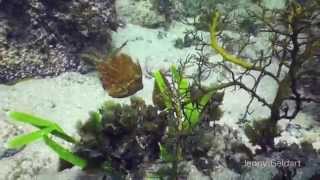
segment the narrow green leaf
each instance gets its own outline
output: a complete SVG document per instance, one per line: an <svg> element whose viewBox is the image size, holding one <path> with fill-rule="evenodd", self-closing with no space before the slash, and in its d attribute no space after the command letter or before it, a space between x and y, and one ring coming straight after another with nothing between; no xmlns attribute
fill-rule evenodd
<svg viewBox="0 0 320 180"><path fill-rule="evenodd" d="M175 160L174 156L167 150L167 148L159 143L160 153L160 159L166 162L171 162Z"/></svg>
<svg viewBox="0 0 320 180"><path fill-rule="evenodd" d="M183 78L182 74L178 71L176 67L174 65L172 66L171 67L171 71L174 81L178 86L179 91L182 96L185 95L189 87L189 83L187 79Z"/></svg>
<svg viewBox="0 0 320 180"><path fill-rule="evenodd" d="M182 78L179 84L179 92L181 97L184 97L184 102L189 102L191 98L190 96L189 85L189 81L186 79Z"/></svg>
<svg viewBox="0 0 320 180"><path fill-rule="evenodd" d="M188 79L184 78L183 79L183 75L177 69L174 65L171 68L171 72L175 83L177 84L178 88L178 92L180 97L183 97L183 101L185 102L189 102L191 98L190 96L189 87L189 83Z"/></svg>
<svg viewBox="0 0 320 180"><path fill-rule="evenodd" d="M93 128L97 129L97 130L101 128L101 125L102 117L100 113L93 111L91 112L90 113L90 118Z"/></svg>
<svg viewBox="0 0 320 180"><path fill-rule="evenodd" d="M200 102L201 103L199 103L202 108L205 106L216 92L217 91L211 91L207 92L204 96L201 97ZM202 109L201 110L202 112Z"/></svg>
<svg viewBox="0 0 320 180"><path fill-rule="evenodd" d="M20 112L13 111L9 112L9 117L17 121L24 122L24 123L28 123L38 128L54 127L58 130L60 131L61 130L62 132L62 129L55 123L45 119L39 117L33 116L33 115L21 112Z"/></svg>
<svg viewBox="0 0 320 180"><path fill-rule="evenodd" d="M160 175L153 174L155 175L151 174L149 175L147 175L146 180L161 180L162 178L160 176Z"/></svg>
<svg viewBox="0 0 320 180"><path fill-rule="evenodd" d="M179 84L181 80L181 76L177 69L173 64L171 67L171 71L174 81L178 84Z"/></svg>
<svg viewBox="0 0 320 180"><path fill-rule="evenodd" d="M188 103L184 108L185 119L183 123L183 129L185 130L189 130L196 126L200 120L200 113L201 111L191 103Z"/></svg>
<svg viewBox="0 0 320 180"><path fill-rule="evenodd" d="M60 158L73 164L82 168L84 168L85 167L87 163L86 160L83 159L78 156L54 141L49 137L48 136L44 136L45 143L54 151L58 154Z"/></svg>
<svg viewBox="0 0 320 180"><path fill-rule="evenodd" d="M63 131L57 131L56 129L52 131L51 134L62 139L71 143L76 143L77 141L72 137L67 134Z"/></svg>
<svg viewBox="0 0 320 180"><path fill-rule="evenodd" d="M207 104L212 97L216 92L217 91L210 91L201 97L198 107L194 104L190 103L186 105L185 106L184 111L186 120L184 121L183 125L183 129L188 130L195 127L200 121L200 116L203 109Z"/></svg>
<svg viewBox="0 0 320 180"><path fill-rule="evenodd" d="M155 72L154 73L154 77L157 84L159 88L161 94L164 99L165 104L167 108L171 109L173 107L170 96L170 89L167 85L163 76L159 70Z"/></svg>
<svg viewBox="0 0 320 180"><path fill-rule="evenodd" d="M159 70L158 70L154 72L154 76L158 86L161 93L164 93L166 91L167 87L166 83L165 82L164 78Z"/></svg>
<svg viewBox="0 0 320 180"><path fill-rule="evenodd" d="M21 112L20 112L13 111L9 112L9 117L17 121L18 121L30 124L40 129L49 128L49 127L54 129L50 133L65 140L69 142L73 143L77 142L73 138L65 133L59 125L54 122L47 120L43 118L37 117L33 115Z"/></svg>
<svg viewBox="0 0 320 180"><path fill-rule="evenodd" d="M25 145L32 143L32 142L37 140L43 137L44 136L49 134L54 128L50 127L48 128L43 129L24 135L18 136L13 139L10 142L9 140L8 146L9 148L16 149L20 148Z"/></svg>

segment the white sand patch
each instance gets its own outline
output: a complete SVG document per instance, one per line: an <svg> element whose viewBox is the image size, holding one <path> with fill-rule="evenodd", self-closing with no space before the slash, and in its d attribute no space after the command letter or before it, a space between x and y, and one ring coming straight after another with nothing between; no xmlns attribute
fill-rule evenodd
<svg viewBox="0 0 320 180"><path fill-rule="evenodd" d="M156 68L158 69L167 67L172 64L175 64L180 58L184 59L187 55L196 52L192 46L191 48L177 49L174 46L174 41L178 38L183 38L184 36L183 32L191 27L178 23L174 23L171 28L167 31L160 29L150 29L135 25L127 24L125 28L119 28L117 33L113 33L113 42L115 47L119 47L122 43L128 40L128 44L121 51L128 54L140 62L142 66L151 66L152 69ZM158 36L164 36L161 38Z"/></svg>
<svg viewBox="0 0 320 180"><path fill-rule="evenodd" d="M28 80L24 81L13 86L8 86L0 85L0 98L7 100L0 102L0 109L7 111L9 110L26 112L50 119L57 122L70 133L75 133L75 122L79 120L85 120L88 116L88 111L92 111L97 109L105 99L106 95L100 84L96 74L81 75L77 73L65 73L60 76L55 78L51 78Z"/></svg>

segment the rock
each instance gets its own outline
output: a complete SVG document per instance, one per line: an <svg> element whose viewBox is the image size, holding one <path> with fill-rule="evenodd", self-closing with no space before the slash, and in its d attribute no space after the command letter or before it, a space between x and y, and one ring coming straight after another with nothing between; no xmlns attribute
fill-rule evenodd
<svg viewBox="0 0 320 180"><path fill-rule="evenodd" d="M255 162L267 162L268 164L256 166L247 167L247 171L242 174L243 179L253 180L259 178L259 180L280 179L287 178L285 179L304 180L308 180L314 177L319 176L320 168L320 155L315 151L310 143L301 143L301 148L297 144L293 144L289 146L284 146L268 155L257 155L254 159Z"/></svg>
<svg viewBox="0 0 320 180"><path fill-rule="evenodd" d="M195 167L192 162L183 162L180 164L183 164L184 170L184 171L188 172L187 179L190 180L196 179L199 180L210 180L209 176L204 175L204 174Z"/></svg>
<svg viewBox="0 0 320 180"><path fill-rule="evenodd" d="M278 1L280 0L262 0L262 2L267 8L272 9L284 9L286 6L285 7L286 1L282 0Z"/></svg>
<svg viewBox="0 0 320 180"><path fill-rule="evenodd" d="M7 158L12 156L19 152L21 150L15 150L7 149L6 144L8 141L10 139L17 135L19 135L26 131L26 129L23 129L12 123L6 120L5 119L6 114L1 112L0 113L0 120L1 118L0 125L0 130L1 128L0 137L0 160L4 158Z"/></svg>
<svg viewBox="0 0 320 180"><path fill-rule="evenodd" d="M217 0L209 1L203 1L185 0L181 0L179 1L181 4L182 9L182 13L184 16L191 17L196 17L202 14L204 11L208 11L214 9L219 2L215 1ZM230 3L230 1L226 3L226 4Z"/></svg>
<svg viewBox="0 0 320 180"><path fill-rule="evenodd" d="M134 24L139 25L150 28L154 28L164 24L166 20L164 15L162 15L153 7L152 0L133 1L131 0L123 0L121 1L117 1L116 4L116 8L119 15L119 16L123 17L123 19L125 22Z"/></svg>
<svg viewBox="0 0 320 180"><path fill-rule="evenodd" d="M301 128L302 128L299 124L289 123L287 129L286 129L290 135L290 136L294 137L299 138L303 135L302 132Z"/></svg>
<svg viewBox="0 0 320 180"><path fill-rule="evenodd" d="M54 170L57 168L57 161L58 159L56 155L42 144L37 143L27 147L22 151L9 158L1 159L0 164L1 167L0 172L1 176L0 179L7 180L28 180L33 179L42 170L47 168Z"/></svg>
<svg viewBox="0 0 320 180"><path fill-rule="evenodd" d="M227 168L222 168L224 169L220 169L211 173L211 178L214 180L238 180L240 176L240 175L233 171Z"/></svg>
<svg viewBox="0 0 320 180"><path fill-rule="evenodd" d="M246 149L240 147L241 138L237 135L237 131L234 130L226 125L222 126L218 124L213 128L207 128L203 127L200 129L194 131L194 135L186 138L186 144L184 150L187 157L189 153L192 157L194 165L196 166L198 170L207 175L208 175L213 171L220 168L229 166L229 160L232 160L233 164L240 167L242 162L246 157L244 156L250 157L251 153L249 149L245 150ZM228 168L234 168L233 166Z"/></svg>
<svg viewBox="0 0 320 180"><path fill-rule="evenodd" d="M307 166L297 170L297 172L293 179L294 180L308 180L312 179L316 180L318 178L312 178L317 176L319 179L320 173L320 163L319 159L315 159L317 160L312 160L306 163L309 165Z"/></svg>
<svg viewBox="0 0 320 180"><path fill-rule="evenodd" d="M80 60L79 55L84 52L94 52L105 53L110 47L111 38L110 31L118 28L114 5L115 0L99 0L89 1L85 0L57 1L29 0L24 1L14 0L4 0L0 2L0 83L10 83L25 78L37 76L51 76L59 74L66 71L78 71L84 73L89 71L90 67Z"/></svg>
<svg viewBox="0 0 320 180"><path fill-rule="evenodd" d="M48 170L46 171L41 172L37 177L36 175L36 179L43 180L59 180L57 179L66 180L105 180L104 175L99 173L93 174L88 174L82 171L78 168L74 167L73 168L64 170L65 171L57 172Z"/></svg>
<svg viewBox="0 0 320 180"><path fill-rule="evenodd" d="M242 174L241 179L250 180L255 180L259 178L259 180L270 180L278 174L278 170L274 167L255 167L243 175Z"/></svg>

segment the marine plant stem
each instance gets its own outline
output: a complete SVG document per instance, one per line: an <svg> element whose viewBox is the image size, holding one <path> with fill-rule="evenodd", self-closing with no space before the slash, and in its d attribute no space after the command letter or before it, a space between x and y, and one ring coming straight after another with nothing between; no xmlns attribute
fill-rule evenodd
<svg viewBox="0 0 320 180"><path fill-rule="evenodd" d="M213 15L212 22L210 29L211 45L211 47L215 50L222 56L224 60L240 66L246 69L251 69L254 67L253 64L246 62L247 61L239 57L237 57L229 53L223 48L219 46L217 38L217 33L216 29L218 24L219 16L220 18L220 14L217 10Z"/></svg>

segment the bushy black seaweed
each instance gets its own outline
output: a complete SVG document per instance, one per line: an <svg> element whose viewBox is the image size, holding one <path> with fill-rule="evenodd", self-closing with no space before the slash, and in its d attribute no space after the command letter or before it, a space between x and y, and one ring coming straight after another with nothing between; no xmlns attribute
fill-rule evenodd
<svg viewBox="0 0 320 180"><path fill-rule="evenodd" d="M103 107L97 112L92 112L89 120L85 123L80 125L79 132L81 136L81 142L75 148L76 153L80 156L88 160L87 170L96 169L105 169L107 164L112 168L112 172L118 172L121 174L125 174L129 172L135 172L139 170L140 166L143 162L151 162L159 158L159 146L158 144L165 132L170 113L163 111L158 113L159 109L153 106L144 104L144 101L138 98L131 98L131 105L123 105L109 101L105 103Z"/></svg>
<svg viewBox="0 0 320 180"><path fill-rule="evenodd" d="M197 153L191 148L194 144L188 143L196 138L200 147L205 147L209 142L198 140L206 135L200 133L207 133L201 129L208 125L207 121L220 119L222 112L219 107L223 99L223 93L217 93L209 103L214 105L208 105L203 112L208 114L201 117L203 121L195 128L194 132L190 132L182 134L174 130L174 123L171 122L174 117L174 113L165 109L161 109L157 106L150 105L146 105L143 99L132 97L130 105L116 103L108 100L97 112L91 112L89 120L78 126L79 132L81 139L79 143L75 145L74 152L79 156L87 160L87 165L84 169L88 171L97 170L122 177L129 174L136 177L141 178L145 175L145 164L163 164L155 174L162 174L166 171L166 176L171 176L172 168L168 158L164 160L162 156L174 156L177 149L176 145L176 141L183 141L180 154L182 160L198 159L201 157L194 154ZM65 161L61 161L61 169L68 167ZM160 149L165 147L166 154ZM215 136L212 132L209 137ZM202 166L197 166L201 170ZM220 117L212 117L216 115ZM211 132L213 128L209 128Z"/></svg>

